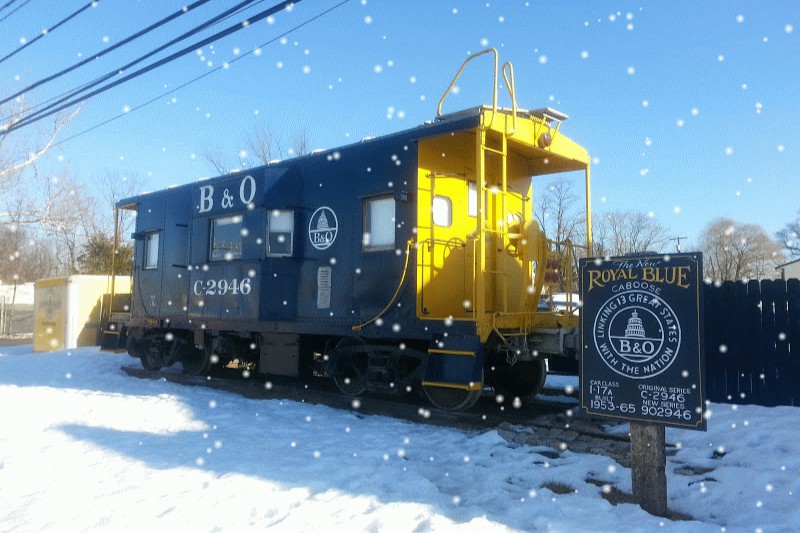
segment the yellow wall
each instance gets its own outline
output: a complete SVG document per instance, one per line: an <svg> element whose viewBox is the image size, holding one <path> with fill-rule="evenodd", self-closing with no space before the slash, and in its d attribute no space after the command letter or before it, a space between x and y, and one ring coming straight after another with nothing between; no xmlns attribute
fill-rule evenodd
<svg viewBox="0 0 800 533"><path fill-rule="evenodd" d="M71 276L43 279L36 282L34 290L34 351L53 351L97 344L97 334L101 325L101 317L102 303L103 295L110 293L110 276ZM130 292L130 278L118 276L115 281L115 292L120 293Z"/></svg>
<svg viewBox="0 0 800 533"><path fill-rule="evenodd" d="M493 329L528 330L539 327L557 327L566 319L539 313L537 309L548 245L533 218L531 180L533 176L581 170L588 172L589 158L586 150L554 130L537 117L519 117L515 126L509 116L498 114L493 122L491 110L483 109L483 129L458 132L421 140L419 144L417 250L417 314L420 319L475 320L480 337L485 341ZM448 228L433 223L432 208L435 196L448 197L452 203L452 223ZM483 216L470 216L470 183L473 188L473 203L476 203L482 175L484 191ZM540 148L536 142L544 132L552 136L552 145ZM534 284L532 270L535 266L539 281Z"/></svg>
<svg viewBox="0 0 800 533"><path fill-rule="evenodd" d="M418 313L421 318L473 318L475 300L480 298L475 292L475 275L479 217L470 215L470 183L473 190L473 210L477 209L477 199L475 131L421 141L419 158L418 225ZM487 224L487 228L498 233L486 233L486 263L482 274L484 281L484 299L487 311L511 311L519 309L517 300L525 278L521 261L507 252L508 239L499 233L509 229L508 217L514 214L514 221L530 217L530 177L519 174L508 176L508 188L510 192L505 198L506 222L502 215L502 169L500 156L489 153L486 158L486 184L488 189L484 196ZM433 224L432 209L434 195L449 198L452 203L452 226L444 227Z"/></svg>

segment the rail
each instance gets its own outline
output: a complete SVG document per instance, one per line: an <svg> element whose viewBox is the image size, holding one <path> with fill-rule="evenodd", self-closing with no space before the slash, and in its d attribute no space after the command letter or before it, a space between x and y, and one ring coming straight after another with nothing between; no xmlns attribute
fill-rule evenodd
<svg viewBox="0 0 800 533"><path fill-rule="evenodd" d="M498 74L499 54L496 48L488 48L488 49L472 54L464 61L443 95L438 103L437 112L437 118L441 118L443 104L446 98L452 90L460 76L469 62L478 57L492 52L494 56L493 97L492 100L492 121L497 114L498 88ZM505 62L501 69L503 77L511 99L512 107L512 128L508 135L512 137L516 130L517 112L513 66L510 62Z"/></svg>
<svg viewBox="0 0 800 533"><path fill-rule="evenodd" d="M411 251L414 247L414 238L408 240L406 251L406 257L401 278L395 291L395 292L389 302L377 315L365 322L351 327L352 331L359 332L365 327L374 322L384 315L394 304L404 284L408 270Z"/></svg>

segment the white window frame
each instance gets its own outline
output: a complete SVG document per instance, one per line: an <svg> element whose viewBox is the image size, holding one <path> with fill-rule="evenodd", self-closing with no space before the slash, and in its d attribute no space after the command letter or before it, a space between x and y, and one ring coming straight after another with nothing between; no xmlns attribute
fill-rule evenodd
<svg viewBox="0 0 800 533"><path fill-rule="evenodd" d="M451 227L453 222L453 205L452 201L449 197L440 195L434 195L432 203L432 218L433 224L439 227Z"/></svg>
<svg viewBox="0 0 800 533"><path fill-rule="evenodd" d="M478 203L477 184L474 182L468 182L468 216L477 218L478 212Z"/></svg>
<svg viewBox="0 0 800 533"><path fill-rule="evenodd" d="M159 259L160 235L158 231L146 233L143 240L144 245L143 270L154 270L158 269Z"/></svg>
<svg viewBox="0 0 800 533"><path fill-rule="evenodd" d="M364 252L394 251L396 246L396 201L394 196L375 196L377 197L365 198L363 205L363 238L362 243ZM376 242L373 231L376 225L373 220L373 216L379 214L372 208L382 204L387 208L390 201L391 203L391 215L390 220L385 220L382 225L378 226L382 229L388 229L389 221L391 225L391 243L388 239L388 230L385 236L381 234Z"/></svg>
<svg viewBox="0 0 800 533"><path fill-rule="evenodd" d="M243 218L241 214L236 215L230 215L217 217L210 219L209 252L209 261L228 261L242 258L243 244L242 226ZM215 253L216 249L215 245L216 229L218 222L227 221L232 224L239 223L238 239L239 237L239 251L235 253L228 251L223 253L222 257L215 257Z"/></svg>
<svg viewBox="0 0 800 533"><path fill-rule="evenodd" d="M280 210L276 209L268 211L267 216L267 226L266 255L269 257L291 257L293 254L293 238L295 226L294 210ZM271 250L271 239L270 237L272 233L279 233L284 234L288 233L288 252L275 252ZM277 225L281 226L286 225L287 220L277 220L288 215L288 231L281 227L279 231L273 232L273 225Z"/></svg>

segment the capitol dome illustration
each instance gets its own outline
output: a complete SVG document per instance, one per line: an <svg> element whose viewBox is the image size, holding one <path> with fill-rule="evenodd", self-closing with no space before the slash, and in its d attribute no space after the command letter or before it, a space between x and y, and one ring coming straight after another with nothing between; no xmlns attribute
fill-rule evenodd
<svg viewBox="0 0 800 533"><path fill-rule="evenodd" d="M642 321L639 317L637 311L634 310L628 322L625 332L625 338L645 338L645 332Z"/></svg>
<svg viewBox="0 0 800 533"><path fill-rule="evenodd" d="M326 230L330 229L329 223L326 216L324 211L323 211L320 216L317 223L317 230Z"/></svg>

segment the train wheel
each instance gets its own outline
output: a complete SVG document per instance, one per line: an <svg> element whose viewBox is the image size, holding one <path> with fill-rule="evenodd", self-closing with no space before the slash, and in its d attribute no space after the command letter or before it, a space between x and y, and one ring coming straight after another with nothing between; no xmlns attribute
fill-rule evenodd
<svg viewBox="0 0 800 533"><path fill-rule="evenodd" d="M210 348L206 346L203 348L187 348L181 355L180 360L184 374L197 376L206 375L209 373L212 363L212 356Z"/></svg>
<svg viewBox="0 0 800 533"><path fill-rule="evenodd" d="M336 385L342 393L349 395L356 396L363 394L365 392L367 383L367 364L368 356L366 353L353 350L366 344L362 339L355 337L341 339L337 344L335 351L336 361L334 367L333 379Z"/></svg>
<svg viewBox="0 0 800 533"><path fill-rule="evenodd" d="M536 359L532 361L519 361L512 366L506 365L495 368L492 381L498 391L507 396L523 398L532 397L539 393L544 385L546 374L546 367L544 359Z"/></svg>
<svg viewBox="0 0 800 533"><path fill-rule="evenodd" d="M152 351L157 349L151 345L143 349L139 357L143 368L146 370L157 371L163 367L158 363L161 359L160 355Z"/></svg>
<svg viewBox="0 0 800 533"><path fill-rule="evenodd" d="M158 342L157 338L152 336L147 336L138 340L134 340L128 343L129 348L133 348L133 353L140 359L142 366L145 370L157 371L162 368L162 357L161 355L162 343Z"/></svg>
<svg viewBox="0 0 800 533"><path fill-rule="evenodd" d="M427 398L434 407L446 411L461 411L469 409L477 402L481 395L483 387L479 387L475 390L428 385L423 384L422 388Z"/></svg>

